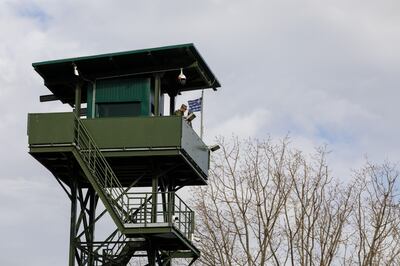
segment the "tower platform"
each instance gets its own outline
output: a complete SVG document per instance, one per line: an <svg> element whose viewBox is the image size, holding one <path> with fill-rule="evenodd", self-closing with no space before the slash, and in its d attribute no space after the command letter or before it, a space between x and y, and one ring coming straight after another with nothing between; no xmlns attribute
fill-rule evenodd
<svg viewBox="0 0 400 266"><path fill-rule="evenodd" d="M209 150L191 127L180 116L165 116L163 117L128 117L85 119L81 119L122 185L128 188L134 181L136 186L151 186L151 180L154 176L158 176L167 183L175 186L206 185L209 162ZM79 168L71 152L77 142L74 138L79 138L79 131L75 130L75 118L73 113L45 113L41 114L29 114L28 119L29 153L34 157L57 177L69 185L73 169ZM84 174L78 171L78 179L83 187L90 186Z"/></svg>

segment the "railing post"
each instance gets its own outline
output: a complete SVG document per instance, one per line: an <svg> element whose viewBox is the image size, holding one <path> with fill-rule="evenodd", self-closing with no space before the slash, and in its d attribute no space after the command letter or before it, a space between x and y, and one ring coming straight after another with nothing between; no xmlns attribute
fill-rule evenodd
<svg viewBox="0 0 400 266"><path fill-rule="evenodd" d="M171 206L172 206L171 210L171 214L174 215L175 213L175 206L176 208L175 203L175 197L176 199L175 191L171 191Z"/></svg>
<svg viewBox="0 0 400 266"><path fill-rule="evenodd" d="M183 200L179 199L179 218L178 216L179 220L179 224L178 222L179 226L179 230L181 230L181 215L182 211L181 206L182 201Z"/></svg>
<svg viewBox="0 0 400 266"><path fill-rule="evenodd" d="M157 204L158 198L157 200L158 184L158 177L156 176L155 175L152 179L152 216L151 221L152 223L156 223L157 221Z"/></svg>
<svg viewBox="0 0 400 266"><path fill-rule="evenodd" d="M79 147L81 146L80 141L80 128L79 121L76 121L77 124L76 129L76 139L77 137L76 141L76 145ZM80 118L75 118L78 119Z"/></svg>
<svg viewBox="0 0 400 266"><path fill-rule="evenodd" d="M173 208L173 200L174 202L173 197L173 192L170 192L169 190L168 195L168 222L171 226L172 224Z"/></svg>
<svg viewBox="0 0 400 266"><path fill-rule="evenodd" d="M162 189L161 194L162 205L163 213L163 222L168 222L168 206L167 199L169 202L169 199L167 195L166 194L165 189Z"/></svg>
<svg viewBox="0 0 400 266"><path fill-rule="evenodd" d="M147 197L147 193L145 193L145 197L144 208L144 222L146 228L147 225L147 203L148 205Z"/></svg>

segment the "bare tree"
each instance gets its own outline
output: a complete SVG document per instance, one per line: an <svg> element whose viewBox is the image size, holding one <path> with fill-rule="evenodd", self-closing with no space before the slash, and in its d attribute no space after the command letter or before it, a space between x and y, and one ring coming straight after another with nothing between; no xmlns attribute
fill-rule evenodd
<svg viewBox="0 0 400 266"><path fill-rule="evenodd" d="M352 209L350 202L350 197L354 186L343 187L333 181L329 174L328 167L325 160L326 150L320 149L315 156L307 161L304 156L299 157L300 166L290 166L290 175L293 185L290 199L285 207L285 219L283 223L284 230L282 231L287 234L285 241L288 246L288 255L289 260L285 260L283 264L300 265L330 265L344 242L346 237L343 233Z"/></svg>
<svg viewBox="0 0 400 266"><path fill-rule="evenodd" d="M399 239L399 208L396 190L397 172L387 164L378 167L370 165L361 171L354 180L343 184L335 180L331 175L326 162L327 149L321 148L312 156L306 156L299 151L291 148L288 139L276 144L271 141L245 140L234 139L230 142L220 138L219 144L223 149L213 157L208 186L193 191L195 195L194 206L197 212L197 220L196 233L200 239L200 248L202 252L201 265L326 265L339 264L380 265L399 265L400 244Z"/></svg>
<svg viewBox="0 0 400 266"><path fill-rule="evenodd" d="M221 156L214 157L210 178L210 186L202 188L196 192L197 199L195 203L198 214L197 232L201 237L201 248L203 252L202 263L209 265L262 265L271 260L278 260L276 252L280 245L278 242L272 242L280 232L275 231L281 213L289 195L291 183L284 172L288 157L285 150L268 142L257 142L247 141L243 146L237 139L230 145L221 140L220 144L222 148Z"/></svg>
<svg viewBox="0 0 400 266"><path fill-rule="evenodd" d="M355 195L354 200L356 207L353 217L353 226L357 233L354 234L353 243L356 256L352 256L349 260L351 262L357 262L358 265L400 265L400 235L399 237L400 225L399 198L397 183L399 174L395 167L389 163L378 166L369 164L357 173L356 178L358 191Z"/></svg>

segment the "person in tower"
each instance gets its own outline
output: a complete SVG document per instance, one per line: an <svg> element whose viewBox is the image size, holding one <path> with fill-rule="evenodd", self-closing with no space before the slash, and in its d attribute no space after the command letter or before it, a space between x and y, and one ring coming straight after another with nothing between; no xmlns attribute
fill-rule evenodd
<svg viewBox="0 0 400 266"><path fill-rule="evenodd" d="M180 108L174 112L174 115L178 116L182 116L185 117L185 113L187 109L187 106L184 104L182 104Z"/></svg>

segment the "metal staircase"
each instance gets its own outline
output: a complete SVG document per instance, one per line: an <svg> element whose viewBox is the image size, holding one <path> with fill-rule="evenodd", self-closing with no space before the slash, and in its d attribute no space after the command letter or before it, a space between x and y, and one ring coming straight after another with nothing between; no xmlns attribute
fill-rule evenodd
<svg viewBox="0 0 400 266"><path fill-rule="evenodd" d="M128 238L117 229L106 239L106 242L84 243L79 243L80 256L82 259L82 263L84 266L91 256L93 259L93 265L98 266L102 265L104 266L127 265L136 252L145 247L144 240L132 239Z"/></svg>
<svg viewBox="0 0 400 266"><path fill-rule="evenodd" d="M123 188L106 159L102 154L89 132L79 118L75 117L75 133L73 145L77 148L73 152L77 160L85 175L97 193L116 224L120 230L123 230L123 224L129 221L129 207L127 204L128 200L125 189Z"/></svg>
<svg viewBox="0 0 400 266"><path fill-rule="evenodd" d="M91 136L88 130L79 118L75 117L75 132L72 152L84 174L98 195L117 227L117 228L106 241L108 245L92 243L81 243L80 248L83 257L91 257L95 265L126 265L134 255L136 251L146 249L146 241L131 240L144 229L148 229L153 230L158 227L173 228L182 240L191 243L192 236L194 229L194 213L175 193L175 191L152 193L154 192L131 192L132 187L125 188L121 185L113 170ZM193 253L194 261L198 256Z"/></svg>

